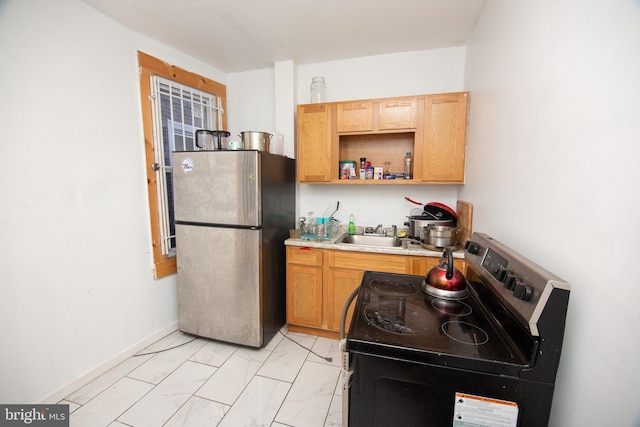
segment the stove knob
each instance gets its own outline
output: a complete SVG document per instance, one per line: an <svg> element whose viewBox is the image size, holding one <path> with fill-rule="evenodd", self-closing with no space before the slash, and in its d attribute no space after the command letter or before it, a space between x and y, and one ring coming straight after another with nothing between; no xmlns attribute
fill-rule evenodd
<svg viewBox="0 0 640 427"><path fill-rule="evenodd" d="M514 297L520 299L524 301L529 301L531 298L533 294L533 290L530 286L522 284L520 284L515 288L514 293Z"/></svg>
<svg viewBox="0 0 640 427"><path fill-rule="evenodd" d="M469 240L470 241L465 242L465 246L464 247L467 252L474 255L478 253L479 251L479 246L478 244L474 242Z"/></svg>
<svg viewBox="0 0 640 427"><path fill-rule="evenodd" d="M497 279L504 284L508 273L508 271L505 267L501 266L497 269L496 275Z"/></svg>
<svg viewBox="0 0 640 427"><path fill-rule="evenodd" d="M517 278L512 272L508 271L504 282L506 288L513 291L515 288L517 280Z"/></svg>

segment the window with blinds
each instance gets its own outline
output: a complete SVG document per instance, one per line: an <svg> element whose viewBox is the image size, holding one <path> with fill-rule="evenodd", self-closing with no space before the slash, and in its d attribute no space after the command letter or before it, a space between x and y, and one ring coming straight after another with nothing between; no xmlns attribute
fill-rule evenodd
<svg viewBox="0 0 640 427"><path fill-rule="evenodd" d="M201 91L159 76L151 76L153 113L155 164L156 169L159 173L157 182L158 210L162 255L175 256L175 234L173 192L173 180L171 159L173 151L197 151L195 144L195 131L199 129L219 130L223 115L222 100L217 96Z"/></svg>

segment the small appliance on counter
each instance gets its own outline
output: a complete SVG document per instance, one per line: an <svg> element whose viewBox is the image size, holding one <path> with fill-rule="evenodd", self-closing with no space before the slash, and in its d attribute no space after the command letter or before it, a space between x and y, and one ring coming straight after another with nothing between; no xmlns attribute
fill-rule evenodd
<svg viewBox="0 0 640 427"><path fill-rule="evenodd" d="M468 267L465 277L451 268L431 269L426 277L365 271L360 287L349 298L343 312L340 333L343 338L347 310L357 294L357 298L347 337L340 342L343 353L343 427L402 425L406 426L501 427L547 426L548 422L562 346L570 289L569 284L486 234L474 233L465 246L465 257ZM452 265L447 253L447 267Z"/></svg>
<svg viewBox="0 0 640 427"><path fill-rule="evenodd" d="M228 144L227 139L230 135L230 132L222 130L212 130L200 129L195 131L195 144L198 149L203 150L224 150L228 149Z"/></svg>

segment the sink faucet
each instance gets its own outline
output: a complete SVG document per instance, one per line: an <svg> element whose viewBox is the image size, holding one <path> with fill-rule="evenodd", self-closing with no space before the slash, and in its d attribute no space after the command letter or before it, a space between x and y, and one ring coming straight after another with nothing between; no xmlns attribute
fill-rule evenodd
<svg viewBox="0 0 640 427"><path fill-rule="evenodd" d="M396 225L392 225L392 237L397 237L397 227Z"/></svg>
<svg viewBox="0 0 640 427"><path fill-rule="evenodd" d="M382 224L378 224L375 230L375 234L382 234L386 235L386 231L383 227Z"/></svg>

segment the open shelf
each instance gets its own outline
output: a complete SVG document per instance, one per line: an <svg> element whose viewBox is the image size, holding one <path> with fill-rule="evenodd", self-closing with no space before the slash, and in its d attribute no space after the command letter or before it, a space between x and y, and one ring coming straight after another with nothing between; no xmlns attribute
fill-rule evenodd
<svg viewBox="0 0 640 427"><path fill-rule="evenodd" d="M355 160L357 170L360 164L360 158L365 157L367 162L371 162L371 166L378 167L382 167L387 171L391 173L403 173L404 156L408 150L414 154L415 132L396 132L398 133L339 135L339 160ZM335 165L337 171L340 165ZM380 180L376 180L375 183L380 183ZM355 180L347 180L352 182Z"/></svg>

